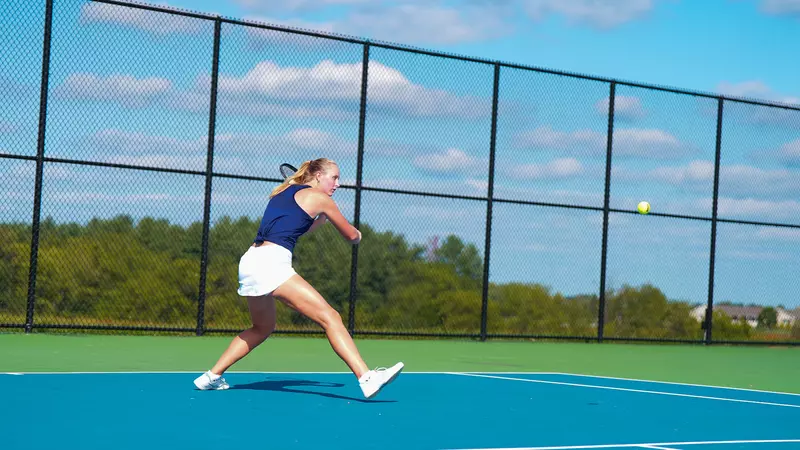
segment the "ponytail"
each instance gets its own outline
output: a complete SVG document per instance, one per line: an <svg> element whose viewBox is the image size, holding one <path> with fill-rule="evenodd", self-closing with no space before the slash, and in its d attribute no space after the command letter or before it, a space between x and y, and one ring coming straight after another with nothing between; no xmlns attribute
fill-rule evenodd
<svg viewBox="0 0 800 450"><path fill-rule="evenodd" d="M303 162L296 172L285 180L281 184L274 188L270 195L271 198L281 193L291 185L301 184L305 184L312 180L317 173L323 171L328 165L335 165L335 162L326 158L320 158L315 160L311 160Z"/></svg>

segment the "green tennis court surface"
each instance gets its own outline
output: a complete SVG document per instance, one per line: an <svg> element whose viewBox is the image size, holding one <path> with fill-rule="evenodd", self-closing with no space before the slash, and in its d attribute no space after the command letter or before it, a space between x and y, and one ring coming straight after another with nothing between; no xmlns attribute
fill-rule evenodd
<svg viewBox="0 0 800 450"><path fill-rule="evenodd" d="M561 372L701 384L800 393L800 348L775 347L603 344L590 343L414 340L373 340L357 338L356 343L369 366L389 365L403 360L408 371L475 372ZM149 371L188 371L207 370L230 342L231 337L175 337L21 334L0 334L0 372ZM240 371L318 372L347 371L346 367L333 352L325 339L273 336L233 368Z"/></svg>

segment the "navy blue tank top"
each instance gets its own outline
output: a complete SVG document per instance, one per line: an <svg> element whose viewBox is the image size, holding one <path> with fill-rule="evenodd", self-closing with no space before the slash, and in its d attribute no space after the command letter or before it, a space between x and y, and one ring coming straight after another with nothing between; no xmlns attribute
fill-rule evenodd
<svg viewBox="0 0 800 450"><path fill-rule="evenodd" d="M271 198L264 213L255 241L256 245L268 241L279 245L292 252L298 238L309 230L314 221L296 202L294 196L297 192L311 186L305 185L290 185L287 189Z"/></svg>

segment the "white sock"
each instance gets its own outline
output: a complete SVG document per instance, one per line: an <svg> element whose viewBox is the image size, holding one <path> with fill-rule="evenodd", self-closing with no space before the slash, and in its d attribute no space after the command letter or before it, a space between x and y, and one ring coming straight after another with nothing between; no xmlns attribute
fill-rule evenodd
<svg viewBox="0 0 800 450"><path fill-rule="evenodd" d="M358 379L359 383L361 383L367 380L369 377L372 371L370 370L366 372Z"/></svg>
<svg viewBox="0 0 800 450"><path fill-rule="evenodd" d="M221 375L214 374L210 369L207 373L209 377L212 381L215 381L221 377Z"/></svg>

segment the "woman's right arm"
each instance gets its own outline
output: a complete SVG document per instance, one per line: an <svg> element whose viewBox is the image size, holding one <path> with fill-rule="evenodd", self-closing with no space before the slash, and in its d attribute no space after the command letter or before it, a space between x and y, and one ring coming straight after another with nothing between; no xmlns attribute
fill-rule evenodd
<svg viewBox="0 0 800 450"><path fill-rule="evenodd" d="M349 223L340 211L335 202L329 197L325 196L322 200L321 210L327 217L327 218L346 240L352 244L358 244L361 239L361 232Z"/></svg>

